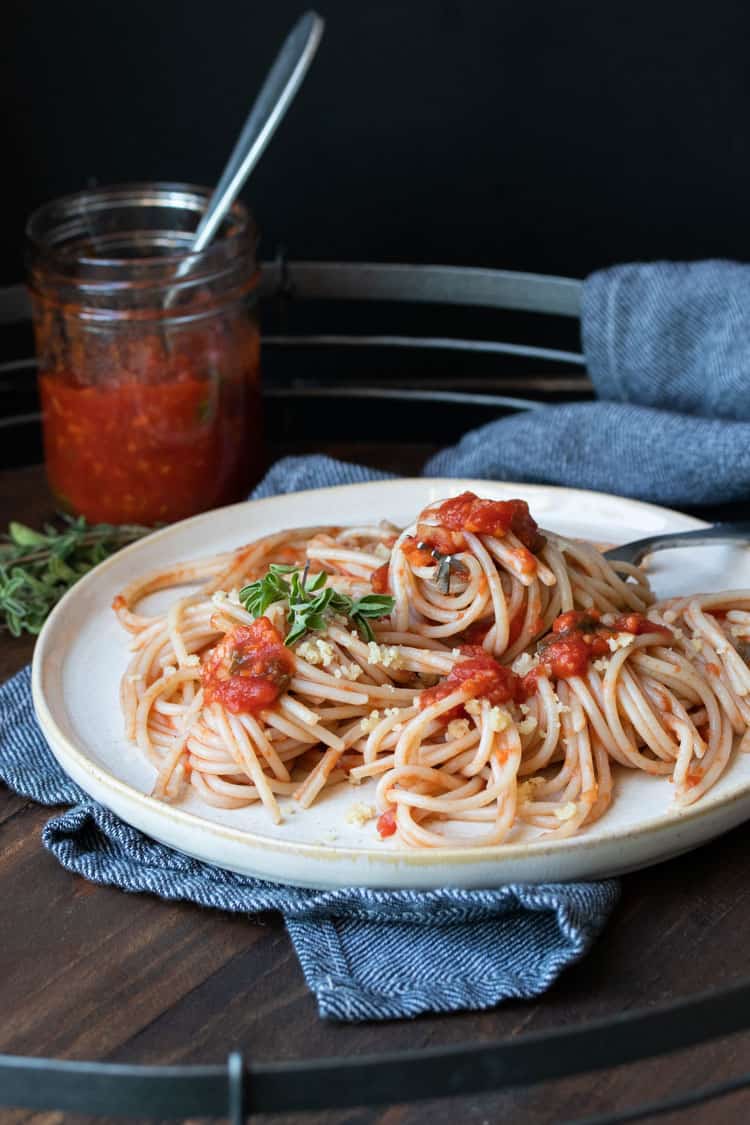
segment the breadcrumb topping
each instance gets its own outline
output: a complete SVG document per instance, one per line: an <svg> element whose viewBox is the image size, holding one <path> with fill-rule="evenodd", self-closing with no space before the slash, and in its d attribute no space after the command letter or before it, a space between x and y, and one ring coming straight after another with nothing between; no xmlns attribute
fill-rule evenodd
<svg viewBox="0 0 750 1125"><path fill-rule="evenodd" d="M395 670L401 667L401 655L398 646L380 645L376 642L372 641L368 643L368 662L374 666L381 666L386 669L391 668Z"/></svg>
<svg viewBox="0 0 750 1125"><path fill-rule="evenodd" d="M374 731L381 719L380 713L377 709L370 712L369 716L365 717L360 720L360 730L364 733L368 734Z"/></svg>
<svg viewBox="0 0 750 1125"><path fill-rule="evenodd" d="M350 664L345 664L333 670L333 675L338 679L344 678L353 681L358 680L362 674L362 670L360 666L354 662Z"/></svg>
<svg viewBox="0 0 750 1125"><path fill-rule="evenodd" d="M525 675L532 670L536 663L535 659L529 653L523 652L514 661L511 667L513 672L517 675Z"/></svg>
<svg viewBox="0 0 750 1125"><path fill-rule="evenodd" d="M376 816L376 807L359 802L351 806L346 816L346 823L356 825L362 827L370 820Z"/></svg>
<svg viewBox="0 0 750 1125"><path fill-rule="evenodd" d="M319 638L305 640L296 648L296 654L310 665L328 667L334 662L335 652L331 643Z"/></svg>
<svg viewBox="0 0 750 1125"><path fill-rule="evenodd" d="M469 720L465 719L455 719L448 723L446 730L446 739L450 741L462 738L468 734L470 729Z"/></svg>
<svg viewBox="0 0 750 1125"><path fill-rule="evenodd" d="M512 721L508 711L497 706L493 706L489 713L489 723L490 729L494 732L501 732L509 727Z"/></svg>
<svg viewBox="0 0 750 1125"><path fill-rule="evenodd" d="M635 637L632 633L622 632L613 637L608 638L607 642L608 646L613 653L634 643Z"/></svg>

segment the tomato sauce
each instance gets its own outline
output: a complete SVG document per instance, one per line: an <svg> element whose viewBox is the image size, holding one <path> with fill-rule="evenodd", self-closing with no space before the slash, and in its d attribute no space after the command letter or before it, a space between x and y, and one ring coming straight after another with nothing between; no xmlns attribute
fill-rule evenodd
<svg viewBox="0 0 750 1125"><path fill-rule="evenodd" d="M544 547L545 540L529 511L528 504L522 500L495 501L478 498L474 493L468 491L445 501L436 509L430 509L429 516L437 521L439 526L455 533L466 531L477 534L486 534L501 538L511 531L530 552L536 553Z"/></svg>
<svg viewBox="0 0 750 1125"><path fill-rule="evenodd" d="M667 627L651 621L644 615L638 612L631 612L617 617L612 627L613 632L625 632L637 635L652 633L661 634L665 636L665 643L674 639L673 634Z"/></svg>
<svg viewBox="0 0 750 1125"><path fill-rule="evenodd" d="M540 662L554 678L562 679L584 675L591 661L610 652L606 637L600 634L585 634L574 632L563 636L547 645L540 655Z"/></svg>
<svg viewBox="0 0 750 1125"><path fill-rule="evenodd" d="M287 688L293 674L294 660L278 632L267 617L260 617L250 625L238 625L212 650L202 666L202 683L207 703L219 702L232 713L257 713L270 707Z"/></svg>
<svg viewBox="0 0 750 1125"><path fill-rule="evenodd" d="M416 568L436 565L437 561L433 553L433 548L437 550L437 544L431 541L423 546L419 546L416 539L411 536L406 536L402 542L401 549L407 561L411 566Z"/></svg>
<svg viewBox="0 0 750 1125"><path fill-rule="evenodd" d="M686 788L692 788L698 785L703 780L704 774L704 770L700 767L695 765L691 765L686 774L685 782Z"/></svg>
<svg viewBox="0 0 750 1125"><path fill-rule="evenodd" d="M477 646L481 646L495 621L484 619L471 624L463 633L464 640L467 645Z"/></svg>
<svg viewBox="0 0 750 1125"><path fill-rule="evenodd" d="M159 335L140 334L128 348L109 335L97 353L80 356L80 365L41 370L39 384L44 425L45 455L51 487L61 505L95 522L150 524L171 521L240 498L262 467L259 379L259 338L256 326L244 321L222 330L194 331L169 350ZM75 362L74 348L67 358Z"/></svg>
<svg viewBox="0 0 750 1125"><path fill-rule="evenodd" d="M389 563L385 563L374 571L371 577L370 582L373 592L381 594L389 592Z"/></svg>
<svg viewBox="0 0 750 1125"><path fill-rule="evenodd" d="M393 810L389 809L382 813L376 823L377 830L382 838L386 838L395 834L397 830L395 814Z"/></svg>
<svg viewBox="0 0 750 1125"><path fill-rule="evenodd" d="M423 710L462 688L467 698L486 697L493 706L509 702L518 698L521 682L519 678L512 670L501 665L480 646L462 644L460 651L464 658L457 663L446 677L437 684L421 692L419 698L419 709ZM440 717L440 721L447 722L465 712L462 704Z"/></svg>
<svg viewBox="0 0 750 1125"><path fill-rule="evenodd" d="M663 635L664 643L668 643L673 637L672 633L665 627L651 621L641 613L631 612L617 617L611 626L604 625L597 610L584 611L569 611L558 616L553 623L551 632L538 643L537 650L540 665L523 678L523 690L530 695L536 690L538 675L548 675L556 679L565 679L585 675L591 661L611 653L609 641L622 632L638 635L653 633Z"/></svg>
<svg viewBox="0 0 750 1125"><path fill-rule="evenodd" d="M526 606L522 604L510 620L509 624L508 647L512 646L518 639L522 631L526 616ZM535 634L539 632L542 626L541 620L537 618L532 623L533 627L532 632Z"/></svg>

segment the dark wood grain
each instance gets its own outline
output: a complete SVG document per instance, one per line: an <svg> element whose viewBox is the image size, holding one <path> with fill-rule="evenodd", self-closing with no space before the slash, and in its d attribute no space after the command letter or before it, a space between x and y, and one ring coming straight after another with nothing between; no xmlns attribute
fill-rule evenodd
<svg viewBox="0 0 750 1125"><path fill-rule="evenodd" d="M743 827L683 858L625 878L620 902L604 935L589 955L537 1001L509 1003L495 1010L380 1024L342 1026L320 1020L279 916L249 919L96 886L64 871L41 847L40 830L51 812L0 789L0 1052L159 1063L216 1062L238 1047L257 1059L294 1059L496 1040L651 1005L735 981L750 972L746 935L750 926L750 887L746 878L747 830ZM505 1120L542 1125L666 1095L736 1074L748 1066L750 1035L741 1035L668 1058L548 1085L489 1096L304 1117L312 1125L483 1125ZM40 468L0 473L0 524L13 517L37 524L52 512ZM427 445L402 448L349 444L326 448L326 453L414 474L432 449ZM750 1094L740 1094L678 1117L695 1125L749 1120ZM0 677L5 679L30 659L32 643L1 638ZM2 1122L58 1124L62 1115L0 1111ZM299 445L273 453L305 451ZM300 1118L272 1119L288 1125Z"/></svg>

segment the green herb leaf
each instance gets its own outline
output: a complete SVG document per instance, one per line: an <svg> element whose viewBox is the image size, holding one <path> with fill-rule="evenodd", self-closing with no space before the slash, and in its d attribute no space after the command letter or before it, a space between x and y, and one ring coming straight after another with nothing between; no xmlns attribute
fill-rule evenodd
<svg viewBox="0 0 750 1125"><path fill-rule="evenodd" d="M13 543L19 546L28 547L42 545L45 543L45 536L18 522L12 521L9 525L9 535Z"/></svg>
<svg viewBox="0 0 750 1125"><path fill-rule="evenodd" d="M375 618L384 616L392 611L394 606L394 598L387 595L373 594L369 594L351 603L350 615L358 615Z"/></svg>
<svg viewBox="0 0 750 1125"><path fill-rule="evenodd" d="M356 626L362 638L368 642L375 641L374 633L367 619L359 615L352 615L352 620Z"/></svg>
<svg viewBox="0 0 750 1125"><path fill-rule="evenodd" d="M290 627L284 642L289 647L309 632L324 632L333 614L348 617L366 641L374 640L374 635L368 619L380 618L392 612L395 602L392 597L378 594L369 594L355 600L325 584L329 576L324 570L308 578L307 567L301 572L297 566L271 564L266 575L241 589L239 593L240 602L254 618L262 616L272 604L285 601L288 607L287 622Z"/></svg>
<svg viewBox="0 0 750 1125"><path fill-rule="evenodd" d="M41 532L14 521L9 526L7 535L0 537L0 626L16 637L24 633L38 634L48 614L60 597L87 571L121 547L149 533L151 528L134 525L89 524L81 517L60 516L62 526L47 524Z"/></svg>

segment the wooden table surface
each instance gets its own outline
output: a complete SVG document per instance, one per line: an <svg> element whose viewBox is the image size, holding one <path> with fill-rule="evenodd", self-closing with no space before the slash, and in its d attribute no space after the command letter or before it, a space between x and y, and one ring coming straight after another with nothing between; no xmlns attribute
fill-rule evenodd
<svg viewBox="0 0 750 1125"><path fill-rule="evenodd" d="M0 1053L167 1064L223 1062L232 1048L258 1060L290 1060L498 1040L665 1002L736 981L750 973L746 927L750 927L750 890L745 872L747 831L744 826L687 856L623 879L621 901L593 951L538 1000L506 1003L496 1010L360 1025L341 1025L320 1020L280 917L246 918L95 886L64 871L40 844L40 830L51 812L0 788ZM506 1121L528 1125L558 1122L665 1096L740 1073L747 1067L750 1033L653 1061L496 1095L269 1120L284 1125L305 1121L315 1125L449 1125L478 1125ZM0 472L0 527L12 518L38 525L52 511L40 468ZM330 446L327 452L408 473L417 471L429 447ZM678 1120L701 1125L750 1120L750 1092L681 1114ZM6 678L31 659L33 643L0 637L0 679ZM71 1116L0 1110L2 1123L75 1121Z"/></svg>

